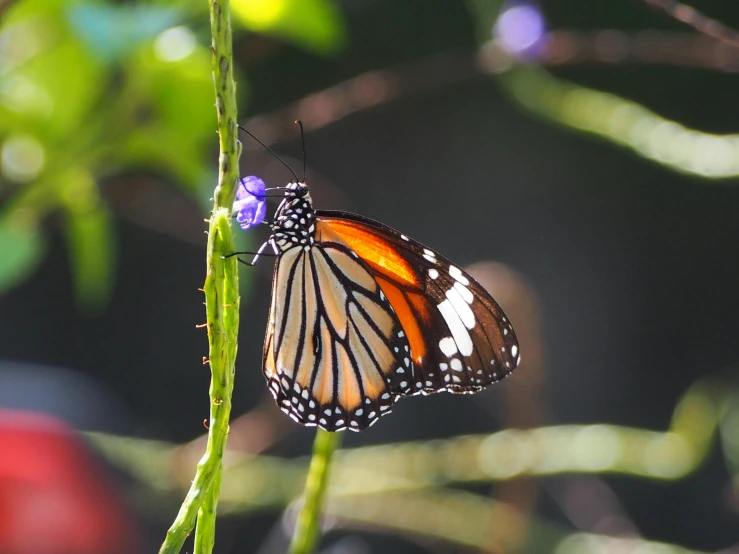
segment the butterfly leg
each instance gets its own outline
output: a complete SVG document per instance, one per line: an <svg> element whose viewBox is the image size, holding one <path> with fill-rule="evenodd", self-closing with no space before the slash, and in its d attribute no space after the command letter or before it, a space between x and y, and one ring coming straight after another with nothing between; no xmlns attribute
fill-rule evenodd
<svg viewBox="0 0 739 554"><path fill-rule="evenodd" d="M240 258L237 258L238 262L248 266L255 266L259 256L277 256L277 253L263 253L264 249L270 244L270 241L265 241L260 247L257 252L246 251L242 251L234 252L230 254L222 256L224 260L225 259L235 256L248 254L254 256L250 262L248 262Z"/></svg>

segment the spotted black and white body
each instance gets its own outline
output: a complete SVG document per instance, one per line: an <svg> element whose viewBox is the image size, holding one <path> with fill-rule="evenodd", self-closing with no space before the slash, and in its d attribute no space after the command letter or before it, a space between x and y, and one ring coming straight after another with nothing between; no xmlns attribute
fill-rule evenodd
<svg viewBox="0 0 739 554"><path fill-rule="evenodd" d="M275 216L269 241L278 255L273 278L273 295L264 353L264 371L269 387L279 407L299 423L319 426L330 431L364 429L390 410L399 397L440 392L473 393L510 374L520 361L519 348L513 328L499 306L477 282L442 256L389 227L358 215L331 211L314 211L307 187L302 183L291 183Z"/></svg>

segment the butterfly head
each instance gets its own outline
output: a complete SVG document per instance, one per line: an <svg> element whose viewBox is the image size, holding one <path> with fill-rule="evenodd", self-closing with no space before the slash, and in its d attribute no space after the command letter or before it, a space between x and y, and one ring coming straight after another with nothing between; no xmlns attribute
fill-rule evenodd
<svg viewBox="0 0 739 554"><path fill-rule="evenodd" d="M292 182L286 186L285 196L277 210L272 226L274 239L281 252L294 247L310 248L314 241L315 229L315 215L310 194L307 185L301 182Z"/></svg>

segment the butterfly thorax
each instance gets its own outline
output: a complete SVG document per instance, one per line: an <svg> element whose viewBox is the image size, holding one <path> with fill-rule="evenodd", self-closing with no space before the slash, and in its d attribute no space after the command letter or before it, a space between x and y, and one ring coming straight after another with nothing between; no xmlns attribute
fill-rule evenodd
<svg viewBox="0 0 739 554"><path fill-rule="evenodd" d="M301 247L307 250L313 245L315 232L315 214L312 204L312 200L307 187L304 183L290 183L286 188L288 189L285 198L277 209L272 227L273 232L272 239L280 251L284 252L292 248Z"/></svg>

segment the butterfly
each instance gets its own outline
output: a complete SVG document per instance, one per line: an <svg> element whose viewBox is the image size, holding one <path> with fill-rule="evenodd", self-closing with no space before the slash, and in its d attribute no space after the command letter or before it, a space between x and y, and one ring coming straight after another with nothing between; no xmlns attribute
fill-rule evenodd
<svg viewBox="0 0 739 554"><path fill-rule="evenodd" d="M270 225L272 233L256 254L260 255L268 244L276 255L272 284L272 299L263 352L263 371L268 387L280 409L301 425L320 427L328 431L363 430L391 411L395 401L401 397L442 392L474 393L509 375L520 362L519 346L511 322L488 292L468 274L436 252L392 228L368 218L347 212L315 210L307 184L297 179L281 189L284 196ZM254 176L242 179L234 211L245 229L257 222L265 195L264 183Z"/></svg>

